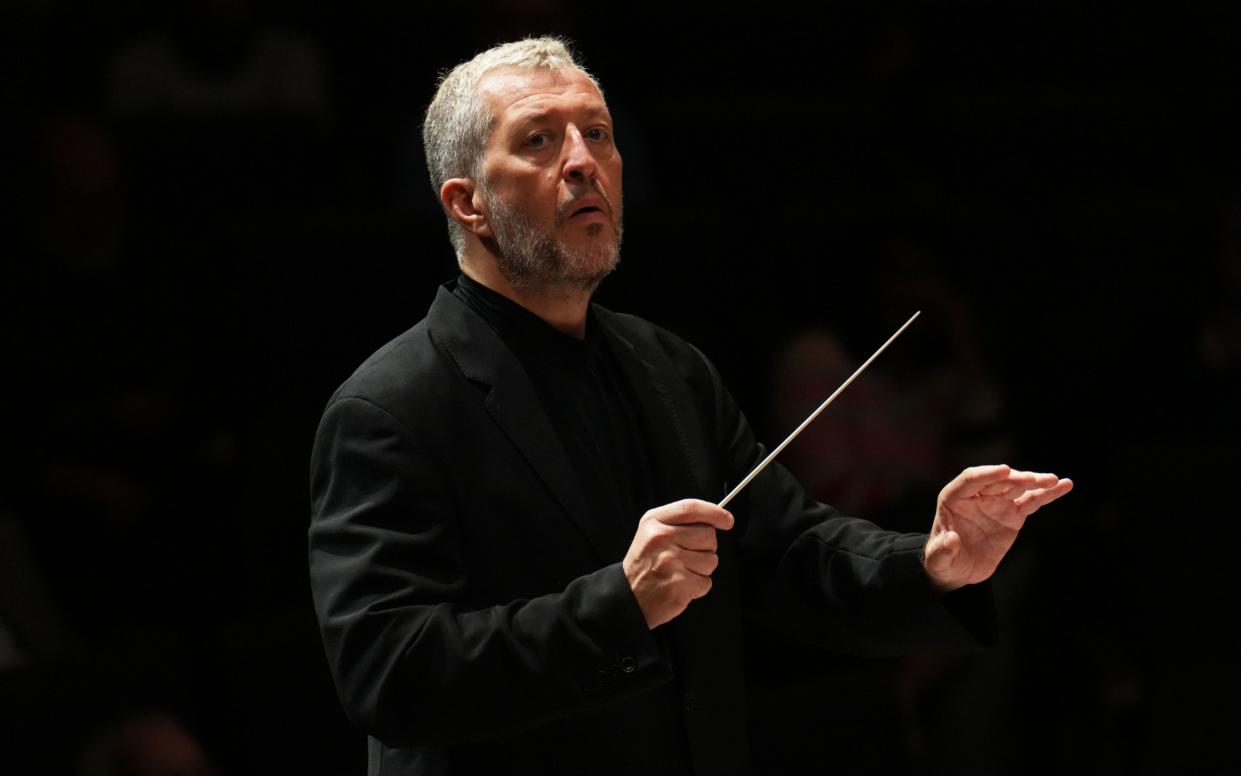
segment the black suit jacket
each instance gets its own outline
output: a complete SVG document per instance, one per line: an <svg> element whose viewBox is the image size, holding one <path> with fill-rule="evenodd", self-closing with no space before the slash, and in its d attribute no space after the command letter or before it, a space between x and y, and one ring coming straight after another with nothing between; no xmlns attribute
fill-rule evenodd
<svg viewBox="0 0 1241 776"><path fill-rule="evenodd" d="M522 367L491 327L446 289L441 289L425 320L372 355L331 398L318 431L311 464L310 566L313 594L331 669L349 718L369 734L371 773L412 774L522 772L589 774L683 772L687 766L700 774L742 773L747 768L742 623L745 616L850 653L885 656L924 648L974 645L978 639L933 597L920 562L924 535L888 533L808 499L786 471L774 464L730 505L737 525L721 535L712 591L655 633L648 630L619 564L636 529L593 520L568 459ZM689 344L649 323L594 306L593 319L613 347L630 384L664 501L693 497L717 502L765 453L708 360ZM676 736L685 743L689 764L677 760Z"/></svg>

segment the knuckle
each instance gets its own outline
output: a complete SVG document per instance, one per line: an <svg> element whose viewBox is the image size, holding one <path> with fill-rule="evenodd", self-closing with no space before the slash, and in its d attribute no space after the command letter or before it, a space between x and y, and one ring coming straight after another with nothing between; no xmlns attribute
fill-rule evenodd
<svg viewBox="0 0 1241 776"><path fill-rule="evenodd" d="M672 549L661 549L655 555L653 565L660 570L665 570L674 567L677 563L677 554Z"/></svg>

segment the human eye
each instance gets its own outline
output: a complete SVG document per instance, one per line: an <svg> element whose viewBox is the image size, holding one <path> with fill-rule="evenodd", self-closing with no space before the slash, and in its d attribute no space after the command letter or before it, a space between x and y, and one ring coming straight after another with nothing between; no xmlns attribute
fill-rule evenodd
<svg viewBox="0 0 1241 776"><path fill-rule="evenodd" d="M546 132L538 132L526 140L526 147L533 149L540 149L546 147L550 142L550 134Z"/></svg>
<svg viewBox="0 0 1241 776"><path fill-rule="evenodd" d="M600 141L606 141L610 140L610 133L606 127L592 127L586 131L585 135L589 140Z"/></svg>

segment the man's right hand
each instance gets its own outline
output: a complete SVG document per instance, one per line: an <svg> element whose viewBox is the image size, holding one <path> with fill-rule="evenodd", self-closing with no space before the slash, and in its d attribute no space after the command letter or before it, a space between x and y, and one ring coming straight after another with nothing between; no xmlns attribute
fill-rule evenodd
<svg viewBox="0 0 1241 776"><path fill-rule="evenodd" d="M718 565L716 530L729 530L735 522L731 513L709 502L687 499L651 509L642 516L632 543L621 565L649 628L654 628L671 620L683 612L691 601L707 594L712 584L710 576Z"/></svg>

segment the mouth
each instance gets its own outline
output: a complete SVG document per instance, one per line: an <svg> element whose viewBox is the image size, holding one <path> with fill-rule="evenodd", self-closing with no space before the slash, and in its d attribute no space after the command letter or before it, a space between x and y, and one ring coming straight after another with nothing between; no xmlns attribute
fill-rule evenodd
<svg viewBox="0 0 1241 776"><path fill-rule="evenodd" d="M605 209L604 204L598 197L592 196L588 196L571 205L567 210L569 219L588 218L593 216L606 217L608 212Z"/></svg>
<svg viewBox="0 0 1241 776"><path fill-rule="evenodd" d="M596 206L586 206L573 211L570 217L574 218L591 214L595 214L604 215L604 211L600 208Z"/></svg>

